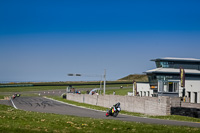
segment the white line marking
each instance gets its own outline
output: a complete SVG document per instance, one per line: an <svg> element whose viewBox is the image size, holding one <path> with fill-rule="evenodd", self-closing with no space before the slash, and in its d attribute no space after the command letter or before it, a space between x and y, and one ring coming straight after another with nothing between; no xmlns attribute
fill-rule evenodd
<svg viewBox="0 0 200 133"><path fill-rule="evenodd" d="M14 108L17 109L18 109L15 105L13 101L12 102L12 98L10 98L11 101Z"/></svg>

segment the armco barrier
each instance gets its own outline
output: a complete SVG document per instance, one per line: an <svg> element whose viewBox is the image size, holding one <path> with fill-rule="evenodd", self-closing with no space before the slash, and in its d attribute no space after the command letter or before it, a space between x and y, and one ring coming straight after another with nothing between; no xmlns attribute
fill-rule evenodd
<svg viewBox="0 0 200 133"><path fill-rule="evenodd" d="M127 96L109 95L104 95L106 96L100 95L96 95L80 94L76 94L68 93L67 95L67 99L70 100L78 102L83 103L105 107L110 107L119 102L121 103L121 107L123 111L124 110L131 112L135 112L142 113L150 115L170 115L171 113L170 98L168 97L162 96L164 97L143 97Z"/></svg>

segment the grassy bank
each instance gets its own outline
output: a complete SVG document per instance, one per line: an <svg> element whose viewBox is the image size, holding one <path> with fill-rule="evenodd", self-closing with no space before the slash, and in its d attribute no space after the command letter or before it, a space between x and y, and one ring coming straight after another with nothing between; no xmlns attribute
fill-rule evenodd
<svg viewBox="0 0 200 133"><path fill-rule="evenodd" d="M25 133L48 132L62 133L67 132L98 132L96 133L105 132L124 132L147 133L170 133L175 132L188 133L196 133L200 132L200 128L197 128L178 126L156 125L152 124L147 124L131 122L128 122L112 120L97 119L80 117L52 114L42 113L17 110L11 107L4 105L0 105L0 132L12 133L20 133L27 132Z"/></svg>
<svg viewBox="0 0 200 133"><path fill-rule="evenodd" d="M119 80L133 81L133 80L137 82L148 82L148 76L145 74L131 74L127 76L120 79Z"/></svg>

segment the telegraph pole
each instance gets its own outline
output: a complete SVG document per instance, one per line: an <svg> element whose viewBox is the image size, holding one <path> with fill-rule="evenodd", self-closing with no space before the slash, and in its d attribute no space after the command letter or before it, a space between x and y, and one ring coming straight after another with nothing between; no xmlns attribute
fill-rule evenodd
<svg viewBox="0 0 200 133"><path fill-rule="evenodd" d="M104 94L105 96L106 84L106 69L104 69Z"/></svg>

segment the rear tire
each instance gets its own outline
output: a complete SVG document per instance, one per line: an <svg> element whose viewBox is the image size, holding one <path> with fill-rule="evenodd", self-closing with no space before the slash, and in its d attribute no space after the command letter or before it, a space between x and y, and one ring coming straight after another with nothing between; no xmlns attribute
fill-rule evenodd
<svg viewBox="0 0 200 133"><path fill-rule="evenodd" d="M109 115L110 114L106 113L106 117L109 117Z"/></svg>

